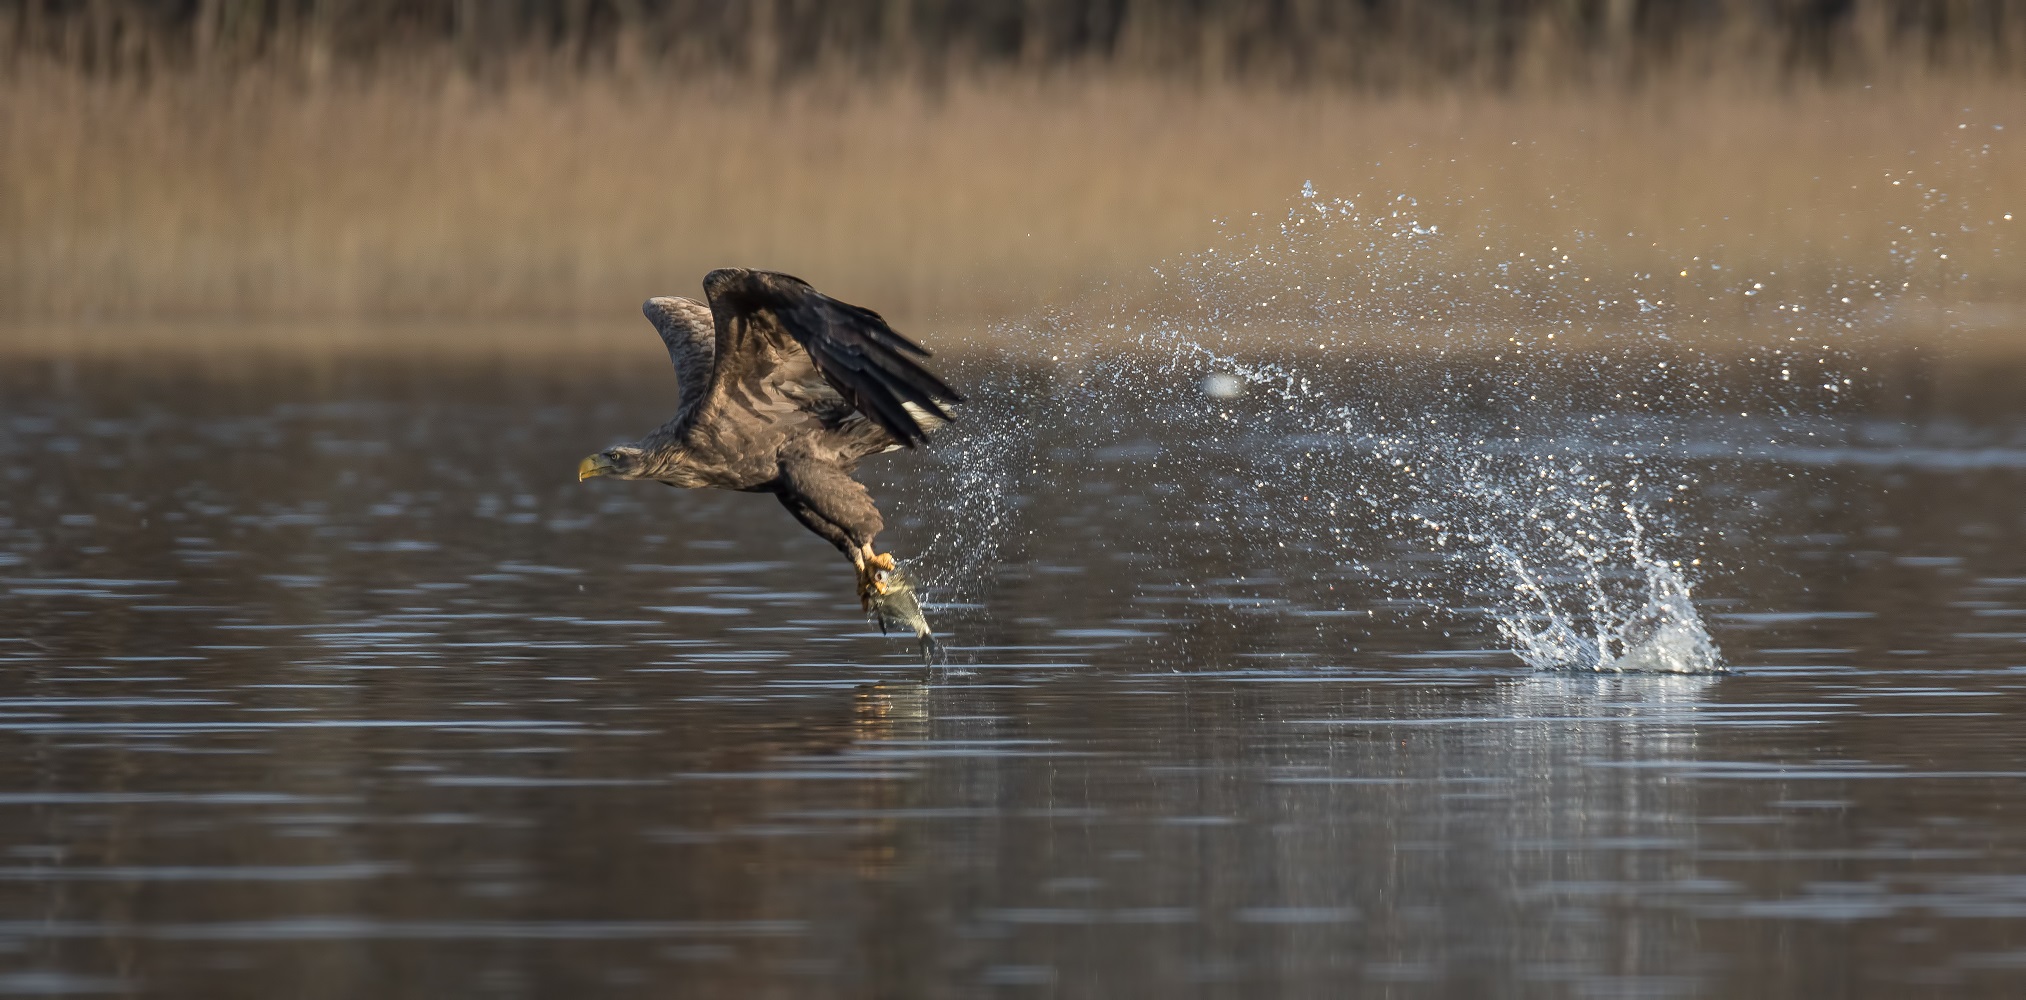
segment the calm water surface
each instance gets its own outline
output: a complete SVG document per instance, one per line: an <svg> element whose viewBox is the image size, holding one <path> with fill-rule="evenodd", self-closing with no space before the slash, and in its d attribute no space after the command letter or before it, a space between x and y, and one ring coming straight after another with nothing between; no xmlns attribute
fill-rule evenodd
<svg viewBox="0 0 2026 1000"><path fill-rule="evenodd" d="M906 644L871 633L851 596L848 566L766 498L571 481L577 457L659 420L673 392L657 362L559 374L555 366L421 362L101 363L10 362L0 386L0 993L200 997L691 996L1767 996L2019 995L2026 968L2026 396L2026 366L1965 365L1952 379L1817 422L1819 445L1734 456L1751 420L1698 432L1720 461L1698 523L1730 554L1695 596L1733 671L1722 676L1603 676L1530 672L1465 608L1436 621L1350 576L1290 575L1272 553L1175 562L1167 514L1189 501L1143 463L1164 445L1157 425L1054 449L1045 478L1018 483L1023 533L964 606L941 608L953 665L925 673ZM898 455L875 471L883 498L912 495L885 540L903 554L928 547L934 460Z"/></svg>

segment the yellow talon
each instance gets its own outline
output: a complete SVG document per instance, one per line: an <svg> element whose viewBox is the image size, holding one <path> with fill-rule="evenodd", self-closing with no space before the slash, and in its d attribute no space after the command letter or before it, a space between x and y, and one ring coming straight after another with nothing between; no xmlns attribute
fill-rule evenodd
<svg viewBox="0 0 2026 1000"><path fill-rule="evenodd" d="M869 612L874 598L888 594L891 589L887 578L896 566L895 558L890 554L871 552L870 546L864 546L855 560L858 578L858 594L863 608Z"/></svg>

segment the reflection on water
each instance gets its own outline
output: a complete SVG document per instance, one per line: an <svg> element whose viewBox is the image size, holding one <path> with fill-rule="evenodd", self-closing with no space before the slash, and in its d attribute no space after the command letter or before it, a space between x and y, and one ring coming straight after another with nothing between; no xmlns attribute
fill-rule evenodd
<svg viewBox="0 0 2026 1000"><path fill-rule="evenodd" d="M844 566L763 497L577 486L570 472L587 441L655 417L667 404L660 370L570 380L532 369L325 364L210 375L186 366L16 366L0 391L0 992L212 997L546 995L1327 995L1580 996L2010 994L2026 961L2026 773L2013 723L2026 704L2026 528L2019 504L2026 412L2015 397L1969 396L1951 413L1820 423L1819 450L1768 455L1718 447L1738 426L1682 417L1667 446L1708 466L1710 488L1678 522L1703 526L1712 562L1696 601L1735 671L1727 676L1537 674L1504 649L1494 621L1460 601L1436 617L1372 577L1429 571L1418 552L1346 529L1359 552L1231 552L1232 533L1191 525L1208 486L1156 474L1158 425L1041 452L984 585L936 613L951 630L951 668L923 673L908 642L882 638L862 619ZM935 462L898 455L878 472L882 497L914 494L890 529L898 552L933 550Z"/></svg>

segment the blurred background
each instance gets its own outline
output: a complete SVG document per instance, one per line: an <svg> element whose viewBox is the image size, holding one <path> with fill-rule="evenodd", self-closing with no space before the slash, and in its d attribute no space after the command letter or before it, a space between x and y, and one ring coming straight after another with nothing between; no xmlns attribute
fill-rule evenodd
<svg viewBox="0 0 2026 1000"><path fill-rule="evenodd" d="M2026 1L1985 0L0 0L0 994L186 997L921 997L1320 996L1837 997L2026 995L2026 844L2018 720L2026 715L2026 507ZM574 480L579 458L667 419L675 384L638 307L725 264L782 269L891 317L972 400L938 443L863 468L957 669L924 673L913 646L866 623L846 563L763 496ZM1729 675L1594 672L1722 661Z"/></svg>
<svg viewBox="0 0 2026 1000"><path fill-rule="evenodd" d="M130 343L147 326L168 342L566 344L635 336L634 304L652 293L691 292L705 269L731 263L789 270L946 344L992 337L992 324L1099 298L1110 306L1173 294L1145 280L1152 267L1211 246L1223 229L1282 217L1307 182L1325 199L1413 198L1466 272L1519 251L1578 247L1596 280L1665 288L1676 300L1708 300L1684 325L1751 321L1753 304L1730 287L1742 270L1813 290L1848 275L1891 276L1910 294L1874 327L2005 340L2026 280L2002 252L2019 241L2006 213L2026 210L2026 159L2004 127L2026 101L2026 7L2003 0L1091 0L6 0L0 3L0 321L13 348Z"/></svg>

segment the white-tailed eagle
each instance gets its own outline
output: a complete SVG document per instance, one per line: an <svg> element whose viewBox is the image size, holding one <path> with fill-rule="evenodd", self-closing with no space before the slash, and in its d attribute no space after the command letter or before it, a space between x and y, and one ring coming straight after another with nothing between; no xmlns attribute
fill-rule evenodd
<svg viewBox="0 0 2026 1000"><path fill-rule="evenodd" d="M932 432L955 419L947 407L964 397L920 363L932 352L892 329L878 313L825 296L800 279L775 272L730 268L710 271L702 280L708 305L683 297L655 297L643 305L674 363L679 391L675 415L636 443L614 446L581 460L578 481L596 477L656 481L680 488L707 487L774 494L801 523L844 553L857 571L858 594L869 609L887 591L894 558L873 548L884 521L864 486L851 477L858 462L869 455L924 444Z"/></svg>

